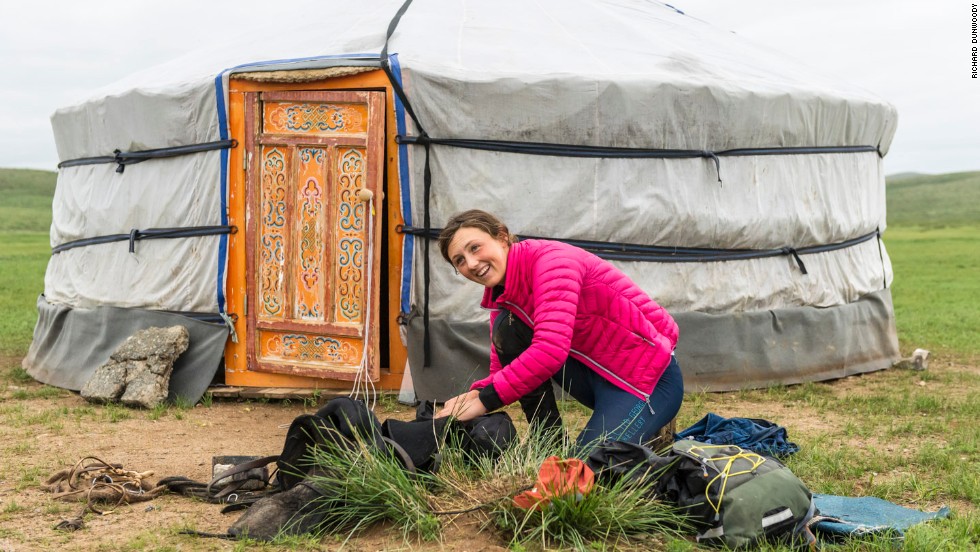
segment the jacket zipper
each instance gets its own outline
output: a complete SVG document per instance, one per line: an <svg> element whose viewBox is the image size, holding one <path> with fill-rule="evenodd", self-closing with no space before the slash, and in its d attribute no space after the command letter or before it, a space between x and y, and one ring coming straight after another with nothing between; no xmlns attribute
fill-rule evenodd
<svg viewBox="0 0 980 552"><path fill-rule="evenodd" d="M575 353L584 359L588 360L593 366L602 371L610 377L618 381L642 397L652 415L656 414L650 402L650 395L642 392L634 386L613 372L590 357L580 351L570 348L570 352Z"/></svg>
<svg viewBox="0 0 980 552"><path fill-rule="evenodd" d="M570 352L574 353L587 360L595 367L622 384L640 396L646 404L652 415L657 415L650 401L650 395L642 392L630 383L590 357L580 351L570 348ZM523 309L517 305L506 301L501 304L503 304L511 307L522 315L523 321L529 325L533 330L534 323ZM631 332L645 342L656 348L656 346L635 332Z"/></svg>
<svg viewBox="0 0 980 552"><path fill-rule="evenodd" d="M515 304L510 302L505 301L501 303L508 306L509 306L520 313L523 317L523 321L527 324L532 328L535 326L533 322L525 311Z"/></svg>

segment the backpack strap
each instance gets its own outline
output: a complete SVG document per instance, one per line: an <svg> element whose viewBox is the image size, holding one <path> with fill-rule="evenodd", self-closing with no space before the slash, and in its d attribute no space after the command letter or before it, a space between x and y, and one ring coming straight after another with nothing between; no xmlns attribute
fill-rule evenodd
<svg viewBox="0 0 980 552"><path fill-rule="evenodd" d="M259 458L236 465L229 469L217 475L207 484L206 491L206 495L220 500L232 494L240 488L248 479L232 481L218 492L213 492L213 487L217 482L231 477L236 474L247 472L253 469L263 467L278 460L279 455L273 455Z"/></svg>
<svg viewBox="0 0 980 552"><path fill-rule="evenodd" d="M393 453L396 458L403 466L410 476L416 475L418 470L409 453L398 443L390 438L382 436L381 441L389 448L389 452Z"/></svg>

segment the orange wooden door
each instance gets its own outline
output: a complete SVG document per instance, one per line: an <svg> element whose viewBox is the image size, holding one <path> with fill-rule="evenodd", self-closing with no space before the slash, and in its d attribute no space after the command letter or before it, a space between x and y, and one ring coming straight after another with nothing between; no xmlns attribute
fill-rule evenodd
<svg viewBox="0 0 980 552"><path fill-rule="evenodd" d="M250 93L246 95L247 183L247 349L249 370L336 379L354 379L359 368L366 367L373 381L379 378L378 356L379 276L382 218L379 211L384 149L384 92L299 91Z"/></svg>

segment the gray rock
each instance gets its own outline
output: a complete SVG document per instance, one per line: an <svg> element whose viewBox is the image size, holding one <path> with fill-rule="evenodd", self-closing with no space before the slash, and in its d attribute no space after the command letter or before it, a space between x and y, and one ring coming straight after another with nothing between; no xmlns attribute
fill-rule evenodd
<svg viewBox="0 0 980 552"><path fill-rule="evenodd" d="M119 401L126 405L136 407L151 408L164 401L168 395L170 370L163 375L156 374L162 363L155 363L151 360L145 361L127 361L126 389ZM172 370L172 361L170 366Z"/></svg>
<svg viewBox="0 0 980 552"><path fill-rule="evenodd" d="M126 389L126 365L110 361L96 370L81 390L81 396L92 402L105 403L118 401Z"/></svg>
<svg viewBox="0 0 980 552"><path fill-rule="evenodd" d="M81 395L90 401L102 403L120 401L129 406L151 408L164 401L168 395L170 378L174 362L189 346L189 333L184 326L173 326L166 328L152 327L136 332L114 351L107 363L99 367L81 391Z"/></svg>
<svg viewBox="0 0 980 552"><path fill-rule="evenodd" d="M893 368L916 370L927 370L929 361L930 351L920 348L915 349L911 358L907 358L901 359L893 363Z"/></svg>
<svg viewBox="0 0 980 552"><path fill-rule="evenodd" d="M152 327L136 332L114 351L110 357L113 360L121 361L132 360L146 360L154 357L175 359L186 350L189 343L189 335L186 328L180 325L164 328Z"/></svg>

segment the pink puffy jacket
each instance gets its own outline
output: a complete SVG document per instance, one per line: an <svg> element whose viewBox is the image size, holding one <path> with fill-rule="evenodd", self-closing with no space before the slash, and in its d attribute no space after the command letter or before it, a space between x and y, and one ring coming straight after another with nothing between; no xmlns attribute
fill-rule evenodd
<svg viewBox="0 0 980 552"><path fill-rule="evenodd" d="M561 242L542 240L526 240L511 245L507 259L503 294L493 301L491 288L487 288L481 306L491 309L490 328L503 308L513 313L534 329L531 346L506 367L502 367L491 345L490 376L472 384L471 389L479 389L491 384L504 404L509 404L535 389L558 371L569 356L579 360L618 387L646 401L669 362L678 338L678 327L670 315L631 280L611 264L584 250Z"/></svg>

